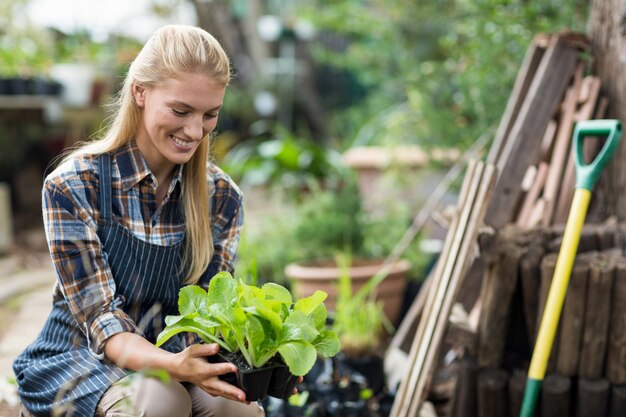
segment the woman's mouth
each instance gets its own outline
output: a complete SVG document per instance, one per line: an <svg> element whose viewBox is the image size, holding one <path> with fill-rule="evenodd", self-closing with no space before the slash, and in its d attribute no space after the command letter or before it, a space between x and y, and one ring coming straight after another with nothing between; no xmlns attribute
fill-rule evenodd
<svg viewBox="0 0 626 417"><path fill-rule="evenodd" d="M170 135L170 137L173 141L178 149L185 151L192 149L194 146L194 142L192 141L186 141L172 135Z"/></svg>

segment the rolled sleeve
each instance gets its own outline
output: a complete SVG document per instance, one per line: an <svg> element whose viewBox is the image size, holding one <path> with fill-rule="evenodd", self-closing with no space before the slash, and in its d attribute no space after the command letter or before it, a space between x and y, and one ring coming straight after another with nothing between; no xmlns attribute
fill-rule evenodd
<svg viewBox="0 0 626 417"><path fill-rule="evenodd" d="M89 337L88 341L91 352L98 358L102 358L106 341L111 337L117 334L125 332L140 333L135 323L127 314L120 310L115 310L104 313L93 320L88 328Z"/></svg>

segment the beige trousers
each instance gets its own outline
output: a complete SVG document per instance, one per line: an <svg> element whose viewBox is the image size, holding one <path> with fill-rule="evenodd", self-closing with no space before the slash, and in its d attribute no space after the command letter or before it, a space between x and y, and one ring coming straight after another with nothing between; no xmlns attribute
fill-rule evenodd
<svg viewBox="0 0 626 417"><path fill-rule="evenodd" d="M111 386L103 395L96 409L95 417L238 417L263 417L264 413L262 408L255 402L248 405L220 397L213 397L195 385L172 381L166 383L154 378L144 377L137 374L124 378ZM23 406L20 416L25 417L31 416Z"/></svg>

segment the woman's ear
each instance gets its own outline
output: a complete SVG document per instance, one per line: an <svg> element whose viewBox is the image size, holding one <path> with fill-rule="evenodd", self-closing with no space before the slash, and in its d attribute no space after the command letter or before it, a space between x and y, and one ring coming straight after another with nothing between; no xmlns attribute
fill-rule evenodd
<svg viewBox="0 0 626 417"><path fill-rule="evenodd" d="M132 88L133 97L135 102L139 108L143 108L145 104L145 91L146 93L145 87L137 83L133 83Z"/></svg>

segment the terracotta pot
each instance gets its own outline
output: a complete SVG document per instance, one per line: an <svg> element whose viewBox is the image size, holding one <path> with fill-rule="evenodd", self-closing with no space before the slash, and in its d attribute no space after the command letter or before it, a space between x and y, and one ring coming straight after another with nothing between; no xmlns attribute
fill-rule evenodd
<svg viewBox="0 0 626 417"><path fill-rule="evenodd" d="M325 304L329 310L334 311L340 271L332 261L325 262L300 263L287 265L285 272L286 276L291 280L293 293L299 298L311 295L317 290L322 290L329 294ZM388 275L375 290L376 299L383 301L385 313L393 325L397 325L404 298L404 294L406 287L406 275L411 265L407 261L401 260L394 265ZM357 291L382 268L382 260L357 260L349 270L349 274L352 280L353 293Z"/></svg>

